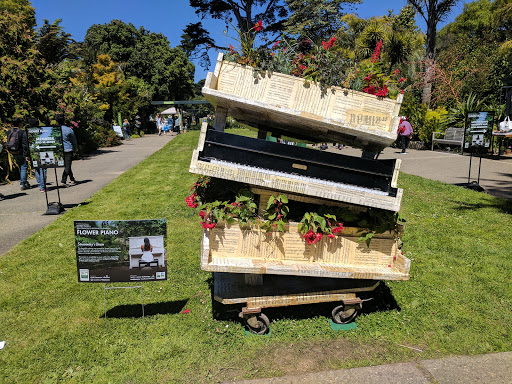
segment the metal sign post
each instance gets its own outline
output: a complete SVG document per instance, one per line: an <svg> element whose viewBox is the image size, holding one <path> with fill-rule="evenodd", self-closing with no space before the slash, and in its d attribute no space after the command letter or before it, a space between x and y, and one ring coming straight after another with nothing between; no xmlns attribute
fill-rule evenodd
<svg viewBox="0 0 512 384"><path fill-rule="evenodd" d="M141 290L141 297L142 317L144 323L144 310L143 291L143 287L142 285L134 286L114 287L107 287L105 283L104 285L104 301L105 313L106 330L108 330L107 317L107 311L106 292L107 290L116 289L129 289L140 288Z"/></svg>

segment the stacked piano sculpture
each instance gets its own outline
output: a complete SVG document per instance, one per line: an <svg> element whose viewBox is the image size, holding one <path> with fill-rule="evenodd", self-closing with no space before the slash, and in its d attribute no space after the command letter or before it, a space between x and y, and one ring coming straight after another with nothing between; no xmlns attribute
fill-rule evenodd
<svg viewBox="0 0 512 384"><path fill-rule="evenodd" d="M344 207L354 212L375 211L394 213L399 211L403 191L397 185L400 160L375 160L368 154L378 152L395 139L401 100L379 99L372 95L338 88L322 89L311 84L307 88L301 79L276 73L262 78L255 77L252 68L222 61L220 56L214 73L208 74L203 93L216 108L216 117L213 127L203 125L198 147L193 154L189 172L232 183L236 182L249 187L259 203L259 212L265 211L269 196L286 195L288 200L313 206ZM410 261L400 252L401 225L383 233L376 233L369 243L359 241L361 228L347 226L334 238L325 238L314 244L307 244L294 222L289 222L282 231L267 233L257 226L247 227L219 223L212 229L205 229L202 244L201 269L214 272L214 299L224 304L246 304L241 314L250 330L261 334L268 330L268 319L261 312L261 308L331 301L342 301L332 312L334 322L344 323L352 320L363 303L357 293L374 290L380 280L408 280ZM343 142L362 148L367 158L358 158L264 140L268 133L313 141ZM258 138L249 138L223 132L227 115L259 130Z"/></svg>

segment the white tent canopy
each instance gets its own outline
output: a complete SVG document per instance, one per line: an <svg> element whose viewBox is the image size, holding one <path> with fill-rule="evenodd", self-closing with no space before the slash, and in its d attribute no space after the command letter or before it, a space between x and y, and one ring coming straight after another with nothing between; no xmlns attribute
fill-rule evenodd
<svg viewBox="0 0 512 384"><path fill-rule="evenodd" d="M175 107L171 107L167 109L160 113L163 115L176 114L177 112L176 108Z"/></svg>

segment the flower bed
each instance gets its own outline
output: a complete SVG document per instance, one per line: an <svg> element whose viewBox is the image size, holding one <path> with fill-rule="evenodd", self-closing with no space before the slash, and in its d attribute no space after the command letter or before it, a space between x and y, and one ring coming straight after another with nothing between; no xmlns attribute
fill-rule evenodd
<svg viewBox="0 0 512 384"><path fill-rule="evenodd" d="M231 225L219 224L212 229L204 231L202 246L201 267L205 271L239 273L289 275L304 276L385 280L407 280L409 276L410 262L398 248L401 232L389 232L374 236L369 246L364 242L358 241L360 228L344 228L342 233L332 238L325 237L313 245L306 243L298 230L298 223L290 223L285 226L284 232L272 232L268 233L255 226L243 229L237 224Z"/></svg>
<svg viewBox="0 0 512 384"><path fill-rule="evenodd" d="M395 100L366 93L338 87L325 87L294 76L274 72L256 76L254 68L223 60L223 55L219 54L214 73L209 73L202 91L206 99L217 108L217 115L227 114L242 122L258 128L264 127L271 131L280 132L292 137L303 138L316 142L339 142L376 151L390 144L396 140L400 108L403 97L401 93Z"/></svg>

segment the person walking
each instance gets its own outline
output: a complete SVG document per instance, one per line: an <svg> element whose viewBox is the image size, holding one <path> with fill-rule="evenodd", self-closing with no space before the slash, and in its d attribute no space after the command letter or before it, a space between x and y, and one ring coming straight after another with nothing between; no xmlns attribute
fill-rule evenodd
<svg viewBox="0 0 512 384"><path fill-rule="evenodd" d="M131 140L131 135L130 124L128 120L129 119L124 119L122 126L124 137L127 140Z"/></svg>
<svg viewBox="0 0 512 384"><path fill-rule="evenodd" d="M407 120L408 119L404 116L400 117L400 121L398 129L398 135L400 136L401 140L401 154L407 154L406 150L411 139L412 139L413 135L413 129L411 125Z"/></svg>
<svg viewBox="0 0 512 384"><path fill-rule="evenodd" d="M158 113L156 116L156 123L158 131L158 135L161 136L162 132L162 119L160 114Z"/></svg>
<svg viewBox="0 0 512 384"><path fill-rule="evenodd" d="M25 130L21 128L22 126L22 119L18 117L12 119L13 128L7 132L7 140L6 147L13 157L20 170L20 188L22 191L30 188L30 185L27 181L27 177L28 161L30 161L29 154L28 136Z"/></svg>
<svg viewBox="0 0 512 384"><path fill-rule="evenodd" d="M67 187L77 184L73 174L71 167L72 165L73 155L77 148L77 142L76 137L72 129L64 124L64 115L60 114L55 117L59 125L61 125L63 138L64 154L64 169L61 181L63 186ZM67 184L67 180L68 176L71 183Z"/></svg>

